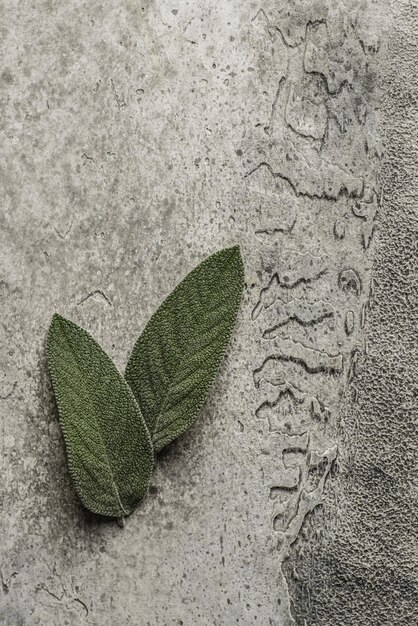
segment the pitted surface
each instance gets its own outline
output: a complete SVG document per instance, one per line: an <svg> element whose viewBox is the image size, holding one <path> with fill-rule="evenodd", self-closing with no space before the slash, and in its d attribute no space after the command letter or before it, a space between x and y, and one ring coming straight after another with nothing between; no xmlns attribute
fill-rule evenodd
<svg viewBox="0 0 418 626"><path fill-rule="evenodd" d="M1 473L0 621L8 626L123 624L137 626L238 625L385 626L412 624L417 620L415 448L417 356L416 334L417 184L416 3L366 0L245 3L205 1L42 2L31 5L23 1L2 3L1 129L0 296L2 316L0 349ZM147 498L123 528L91 518L79 504L70 481L46 366L45 338L55 310L90 330L122 371L133 342L153 312L180 279L210 252L240 243L245 263L246 292L231 346L197 425L162 454Z"/></svg>

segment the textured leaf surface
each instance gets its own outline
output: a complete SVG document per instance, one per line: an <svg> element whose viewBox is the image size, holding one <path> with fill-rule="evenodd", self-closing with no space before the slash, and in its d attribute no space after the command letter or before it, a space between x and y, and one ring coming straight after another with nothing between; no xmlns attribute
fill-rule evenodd
<svg viewBox="0 0 418 626"><path fill-rule="evenodd" d="M229 341L243 292L243 265L238 246L217 252L194 269L171 293L152 317L135 345L127 366L125 376L134 393L151 434L156 451L173 441L194 422L209 390Z"/></svg>
<svg viewBox="0 0 418 626"><path fill-rule="evenodd" d="M130 388L111 360L89 334L72 322L56 314L51 323L48 338L48 362L66 446L70 471L77 492L84 505L92 512L108 516L121 517L130 513L146 493L153 464L153 450L151 440L144 420Z"/></svg>

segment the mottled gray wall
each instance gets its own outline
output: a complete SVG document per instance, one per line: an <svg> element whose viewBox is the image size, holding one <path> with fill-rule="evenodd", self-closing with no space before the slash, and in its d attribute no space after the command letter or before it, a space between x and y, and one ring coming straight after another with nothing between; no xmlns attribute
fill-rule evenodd
<svg viewBox="0 0 418 626"><path fill-rule="evenodd" d="M260 2L197 0L41 1L0 1L1 65L0 349L1 473L0 622L5 625L262 626L401 626L418 622L416 405L417 397L417 128L418 4L410 0L264 0ZM229 353L198 424L161 455L148 497L122 528L84 512L71 486L45 362L45 334L55 310L89 329L122 369L132 343L155 308L185 274L211 251L240 242L246 266L246 294Z"/></svg>

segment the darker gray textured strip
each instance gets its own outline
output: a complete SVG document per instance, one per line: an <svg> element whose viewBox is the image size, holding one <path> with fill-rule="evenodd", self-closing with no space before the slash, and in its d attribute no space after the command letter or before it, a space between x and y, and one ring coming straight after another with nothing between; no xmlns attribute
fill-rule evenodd
<svg viewBox="0 0 418 626"><path fill-rule="evenodd" d="M418 7L409 2L397 3L390 33L386 64L382 63L380 80L383 88L382 119L386 155L380 174L385 199L379 217L379 232L373 271L375 288L367 330L369 353L360 360L357 374L352 383L359 393L347 403L344 419L343 441L335 490L338 495L338 506L329 502L321 520L317 519L311 528L323 526L325 532L321 540L301 540L284 566L291 591L293 615L297 624L316 626L347 625L401 626L418 622L418 565L414 552L417 540L417 446L418 312L415 303L418 291L418 230L417 211L418 185L416 172L418 157L416 134L418 123L416 68L418 60L416 37L418 30Z"/></svg>

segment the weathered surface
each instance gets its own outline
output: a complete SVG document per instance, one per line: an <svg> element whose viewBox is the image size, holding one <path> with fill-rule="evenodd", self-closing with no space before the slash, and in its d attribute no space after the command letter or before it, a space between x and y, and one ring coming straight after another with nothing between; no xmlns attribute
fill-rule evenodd
<svg viewBox="0 0 418 626"><path fill-rule="evenodd" d="M9 625L112 624L153 625L402 625L417 622L416 494L417 262L417 89L416 84L418 8L415 2L378 0L273 2L158 1L105 3L2 1L0 279L1 326L0 333L1 487L0 622ZM241 244L246 267L246 294L230 350L199 422L161 456L149 495L123 528L91 518L82 508L71 485L46 366L45 338L52 314L57 311L89 329L122 370L134 340L159 303L191 268L216 248Z"/></svg>

